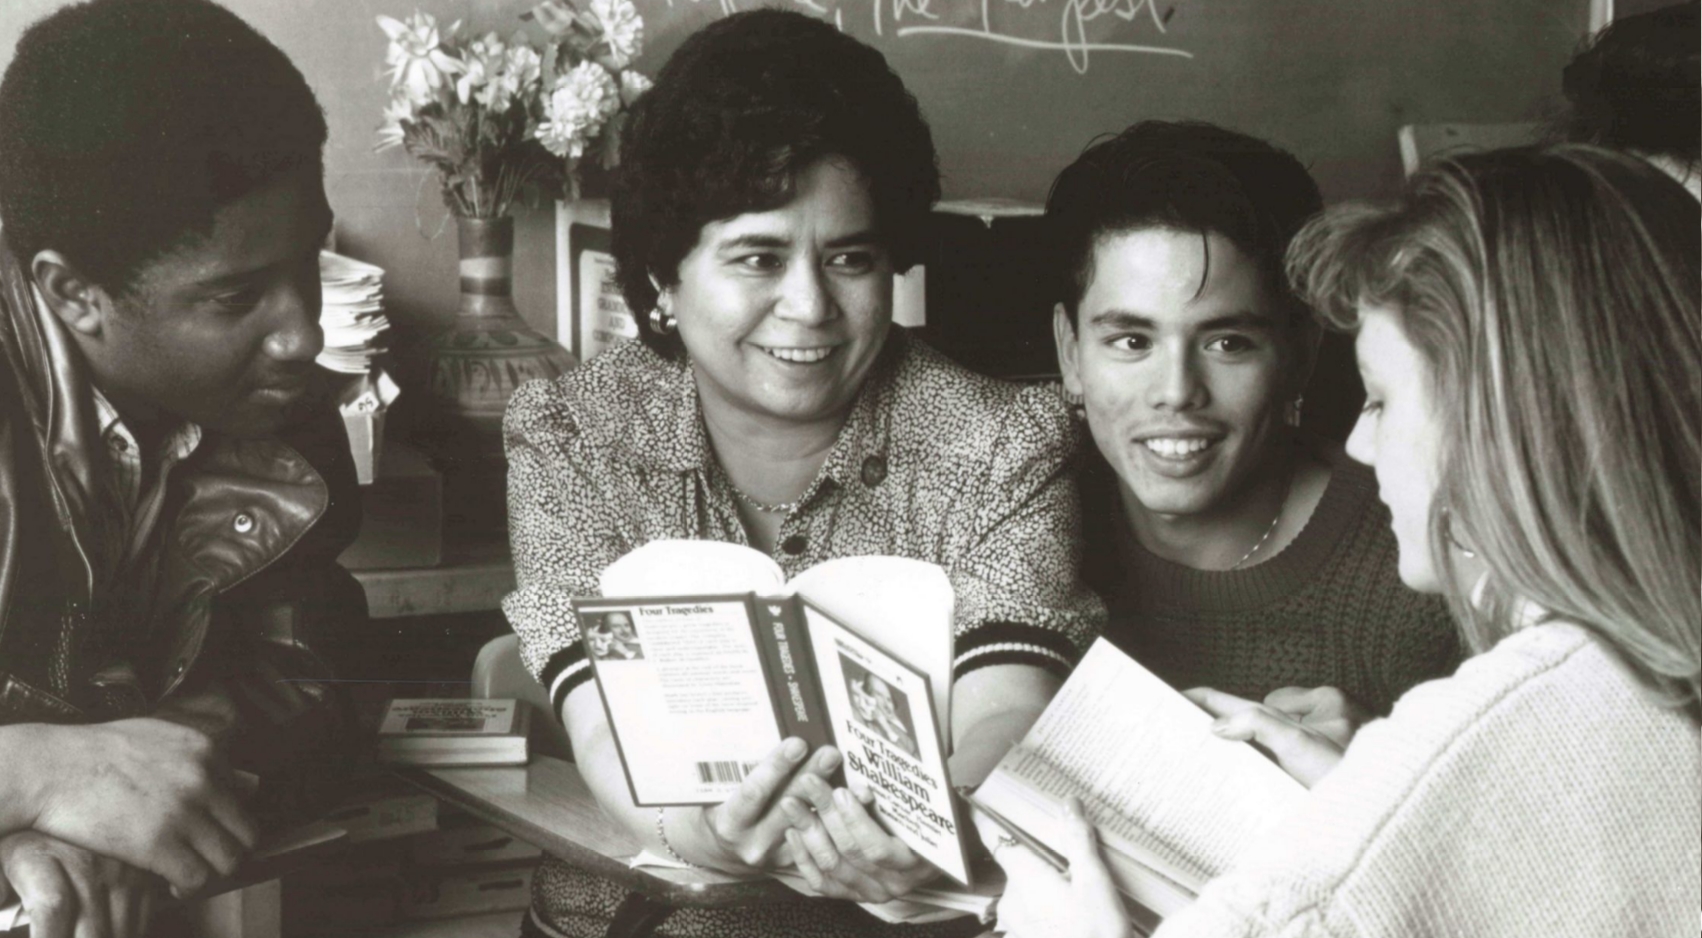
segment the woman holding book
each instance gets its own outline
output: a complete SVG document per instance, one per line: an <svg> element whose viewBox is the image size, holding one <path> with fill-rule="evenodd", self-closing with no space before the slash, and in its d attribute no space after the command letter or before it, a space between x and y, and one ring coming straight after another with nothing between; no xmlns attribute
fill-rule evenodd
<svg viewBox="0 0 1702 938"><path fill-rule="evenodd" d="M1589 147L1467 155L1416 174L1394 208L1341 207L1308 227L1290 257L1299 288L1338 326L1357 330L1357 352L1370 396L1348 451L1375 468L1381 499L1390 506L1404 582L1448 598L1473 656L1450 678L1421 685L1403 696L1388 718L1363 727L1342 755L1278 711L1254 705L1221 707L1220 734L1260 742L1313 791L1300 808L1252 841L1233 867L1160 928L1158 935L1695 935L1702 889L1702 750L1699 744L1699 650L1702 646L1702 244L1698 206L1678 184L1640 160ZM999 908L1002 929L1022 938L1129 935L1130 928L1078 805L1061 832L1071 872L1062 878L1020 845L995 849L1012 882Z"/></svg>
<svg viewBox="0 0 1702 938"><path fill-rule="evenodd" d="M858 852L817 880L829 895L874 901L902 894L934 872L875 826L854 802L834 814L828 783L840 757L790 739L754 770L734 799L709 808L635 808L589 670L570 599L595 594L604 567L650 540L687 537L747 544L773 556L788 577L826 559L861 554L892 554L941 564L956 594L952 779L977 782L1028 727L1101 622L1103 608L1075 578L1077 511L1066 459L1077 443L1069 416L1054 395L971 375L891 326L893 274L916 261L918 234L940 189L931 137L913 99L877 52L816 19L768 9L727 17L686 40L637 104L623 134L620 176L612 204L613 244L622 291L638 317L641 341L614 347L559 380L529 384L516 393L506 419L511 533L519 587L504 603L530 669L551 692L582 771L605 810L659 855L728 871L793 867L799 842L786 831L806 802L826 804L838 829L862 832ZM850 903L822 901L723 911L685 910L668 919L664 935L975 935L972 919L925 928L885 926ZM613 885L547 862L535 881L532 934L600 934L622 894Z"/></svg>

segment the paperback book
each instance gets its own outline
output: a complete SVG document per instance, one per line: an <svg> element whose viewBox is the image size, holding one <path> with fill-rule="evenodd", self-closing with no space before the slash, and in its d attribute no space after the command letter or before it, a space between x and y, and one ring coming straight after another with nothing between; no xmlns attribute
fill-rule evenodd
<svg viewBox="0 0 1702 938"><path fill-rule="evenodd" d="M1001 824L1060 853L1059 825L1067 796L1080 797L1094 824L1115 882L1129 900L1135 923L1144 930L1193 901L1205 882L1223 872L1251 837L1292 810L1305 794L1305 788L1249 744L1222 739L1209 732L1212 716L1102 638L1095 643L1022 741L1012 748L973 795L974 804L987 807Z"/></svg>
<svg viewBox="0 0 1702 938"><path fill-rule="evenodd" d="M389 703L378 731L378 760L389 764L417 766L497 766L526 764L528 758L527 709L512 699L395 699Z"/></svg>
<svg viewBox="0 0 1702 938"><path fill-rule="evenodd" d="M625 555L604 571L601 597L574 600L586 650L636 805L709 805L728 799L755 765L785 737L802 737L812 748L833 744L843 754L844 783L871 791L875 815L891 833L958 882L970 883L964 837L966 830L946 772L953 594L942 570L932 564L892 557L849 557L817 565L787 583L773 559L749 548L719 542L658 541Z"/></svg>

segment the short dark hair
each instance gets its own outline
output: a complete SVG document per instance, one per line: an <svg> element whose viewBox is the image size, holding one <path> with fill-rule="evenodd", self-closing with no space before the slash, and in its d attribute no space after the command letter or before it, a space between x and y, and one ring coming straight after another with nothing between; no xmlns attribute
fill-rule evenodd
<svg viewBox="0 0 1702 938"><path fill-rule="evenodd" d="M623 296L636 315L641 340L668 354L679 350L678 337L658 335L647 320L658 298L651 276L667 287L677 282L679 264L697 242L704 225L748 212L777 209L791 199L796 175L819 158L832 155L848 160L868 180L881 236L900 271L916 262L921 225L939 194L939 174L931 134L914 99L879 52L819 20L793 12L765 9L727 16L687 38L664 66L654 84L635 104L621 141L620 168L611 208L612 246Z"/></svg>
<svg viewBox="0 0 1702 938"><path fill-rule="evenodd" d="M1296 158L1265 141L1203 122L1144 121L1091 145L1055 179L1047 200L1045 224L1054 255L1055 295L1074 323L1078 306L1094 275L1094 247L1101 236L1150 228L1221 234L1257 264L1277 296L1303 309L1288 287L1282 262L1289 243L1305 222L1323 208L1316 182Z"/></svg>
<svg viewBox="0 0 1702 938"><path fill-rule="evenodd" d="M232 13L207 0L94 0L62 9L35 23L22 36L0 87L0 216L7 242L26 269L40 249L62 250L83 276L114 292L128 292L144 264L194 237L209 235L217 209L292 170L310 166L322 172L322 148L328 134L324 117L303 76L278 48Z"/></svg>
<svg viewBox="0 0 1702 938"><path fill-rule="evenodd" d="M1618 20L1600 31L1563 71L1562 87L1570 107L1566 128L1567 140L1677 159L1686 167L1695 167L1702 144L1702 81L1698 39L1700 3L1690 1Z"/></svg>

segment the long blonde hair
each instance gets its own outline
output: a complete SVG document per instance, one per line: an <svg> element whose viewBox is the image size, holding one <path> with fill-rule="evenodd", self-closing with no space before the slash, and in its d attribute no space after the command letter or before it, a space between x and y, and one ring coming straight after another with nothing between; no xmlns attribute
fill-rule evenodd
<svg viewBox="0 0 1702 938"><path fill-rule="evenodd" d="M1641 160L1592 147L1573 145L1460 156L1416 173L1393 207L1344 206L1327 213L1302 232L1290 253L1290 278L1329 322L1353 329L1361 304L1391 309L1428 368L1443 439L1439 482L1430 520L1431 553L1469 648L1481 652L1517 627L1523 599L1588 628L1618 651L1667 702L1698 716L1702 687L1702 217L1686 190ZM1450 545L1467 544L1490 568L1485 594L1473 599L1452 560Z"/></svg>

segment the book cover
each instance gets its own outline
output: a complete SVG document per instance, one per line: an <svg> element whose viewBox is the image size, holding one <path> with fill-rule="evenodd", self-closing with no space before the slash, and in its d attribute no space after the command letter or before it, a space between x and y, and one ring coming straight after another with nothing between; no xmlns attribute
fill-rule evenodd
<svg viewBox="0 0 1702 938"><path fill-rule="evenodd" d="M528 760L527 709L514 699L397 699L390 702L378 729L378 757L384 763L423 766L523 765Z"/></svg>
<svg viewBox="0 0 1702 938"><path fill-rule="evenodd" d="M641 806L709 805L730 797L756 763L782 740L783 712L770 689L753 608L754 596L750 595L705 595L650 599L576 600L574 604L596 681L635 803Z"/></svg>
<svg viewBox="0 0 1702 938"><path fill-rule="evenodd" d="M950 674L951 594L943 572L934 565L894 558L849 558L817 566L799 577L790 592L772 560L746 547L702 542L656 542L625 556L604 573L604 597L574 600L585 647L634 801L639 806L711 805L731 797L750 770L786 736L799 736L813 748L832 744L844 753L844 779L874 794L873 815L893 833L960 883L970 879L961 823L945 766L950 743L939 695ZM712 572L741 592L670 592L676 584L710 588L716 579ZM888 641L913 647L930 667L919 667L892 651ZM887 630L878 636L853 625L852 619Z"/></svg>
<svg viewBox="0 0 1702 938"><path fill-rule="evenodd" d="M848 784L866 789L873 795L875 812L889 831L938 868L962 883L971 883L969 863L946 763L946 745L937 732L929 678L808 601L794 598L809 625L815 663L830 719L833 739L843 756L843 773Z"/></svg>

